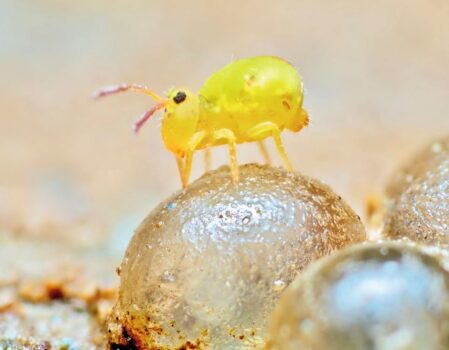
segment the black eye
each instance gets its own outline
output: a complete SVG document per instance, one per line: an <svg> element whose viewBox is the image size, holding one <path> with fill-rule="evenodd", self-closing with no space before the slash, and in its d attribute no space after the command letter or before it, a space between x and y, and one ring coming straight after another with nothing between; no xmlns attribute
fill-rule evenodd
<svg viewBox="0 0 449 350"><path fill-rule="evenodd" d="M186 93L182 91L179 91L173 99L175 103L176 102L178 104L182 102L186 99Z"/></svg>

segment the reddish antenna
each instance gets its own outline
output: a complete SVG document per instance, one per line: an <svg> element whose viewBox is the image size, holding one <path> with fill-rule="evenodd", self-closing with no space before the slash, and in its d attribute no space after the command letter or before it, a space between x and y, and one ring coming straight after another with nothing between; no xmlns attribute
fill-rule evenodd
<svg viewBox="0 0 449 350"><path fill-rule="evenodd" d="M153 114L166 106L167 101L162 101L154 106L149 110L147 111L134 123L133 130L136 133L138 133L140 129Z"/></svg>
<svg viewBox="0 0 449 350"><path fill-rule="evenodd" d="M168 101L160 96L156 93L148 88L148 87L136 84L122 84L120 85L116 85L103 88L96 91L92 96L96 99L111 95L122 92L129 91L133 91L143 93L155 99L158 103L153 107L149 110L144 113L135 123L133 127L133 130L136 134L149 118L159 110L165 107Z"/></svg>
<svg viewBox="0 0 449 350"><path fill-rule="evenodd" d="M96 91L93 96L95 99L114 94L121 92L130 91L140 92L145 94L149 96L158 101L164 100L158 94L148 88L148 87L136 84L119 84L121 85L116 85L103 88Z"/></svg>

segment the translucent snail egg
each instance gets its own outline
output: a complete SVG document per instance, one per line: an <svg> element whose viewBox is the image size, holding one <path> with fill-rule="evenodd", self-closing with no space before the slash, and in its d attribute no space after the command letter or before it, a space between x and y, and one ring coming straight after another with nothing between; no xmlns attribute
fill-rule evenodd
<svg viewBox="0 0 449 350"><path fill-rule="evenodd" d="M266 166L247 165L240 167L240 183L233 185L227 166L209 173L162 203L145 219L131 240L121 267L121 282L118 301L109 322L110 342L117 347L130 344L139 349L261 349L264 343L267 321L282 291L306 265L320 257L348 245L365 240L365 231L357 215L328 187L315 180L280 169Z"/></svg>
<svg viewBox="0 0 449 350"><path fill-rule="evenodd" d="M383 234L385 238L407 238L413 241L436 245L445 248L449 248L449 135L445 138L434 142L429 145L399 171L387 187L387 204Z"/></svg>
<svg viewBox="0 0 449 350"><path fill-rule="evenodd" d="M440 262L439 258L425 254L418 248L402 243L371 243L349 248L318 261L305 270L286 290L273 314L267 349L274 350L442 350L449 348L449 275Z"/></svg>

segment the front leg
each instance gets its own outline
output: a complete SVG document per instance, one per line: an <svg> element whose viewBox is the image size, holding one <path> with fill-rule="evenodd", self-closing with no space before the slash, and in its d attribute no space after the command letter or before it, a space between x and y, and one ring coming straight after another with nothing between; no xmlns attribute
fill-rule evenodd
<svg viewBox="0 0 449 350"><path fill-rule="evenodd" d="M206 135L206 131L199 131L194 134L189 141L187 147L185 164L182 170L182 175L181 177L183 188L186 188L189 182L190 175L191 171L191 167L193 158L193 154L196 150L199 145L204 139Z"/></svg>
<svg viewBox="0 0 449 350"><path fill-rule="evenodd" d="M178 155L180 154L175 154L175 156L177 164L179 174L183 189L184 188L186 187L186 185L184 181L184 165L182 156Z"/></svg>
<svg viewBox="0 0 449 350"><path fill-rule="evenodd" d="M231 174L234 184L238 183L239 179L239 171L236 156L236 138L232 130L224 128L217 130L213 133L213 140L216 141L223 139L227 141L229 148L230 162Z"/></svg>

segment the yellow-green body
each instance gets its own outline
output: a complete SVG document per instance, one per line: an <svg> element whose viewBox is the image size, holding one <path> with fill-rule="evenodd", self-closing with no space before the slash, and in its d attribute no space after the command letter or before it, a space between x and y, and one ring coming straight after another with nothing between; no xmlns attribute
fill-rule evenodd
<svg viewBox="0 0 449 350"><path fill-rule="evenodd" d="M197 116L186 117L181 126L177 121L171 122L170 118L164 118L162 125L162 134L166 147L182 157L188 149L188 143L194 133L204 131L204 138L196 145L195 150L228 143L226 139L217 139L213 136L215 131L221 129L227 129L232 131L236 138L236 143L250 142L264 139L271 135L269 131L253 136L250 132L258 125L265 122L273 122L281 131L286 128L292 131L296 132L308 124L308 115L302 108L303 94L302 80L295 68L288 62L280 58L272 56L258 56L234 61L211 75L201 89L197 97L185 89L173 89L169 96L174 95L180 90L187 91L187 98L185 102L196 100L191 103L199 106L189 106L190 110L197 112ZM170 106L170 101L166 111L170 114L175 112L182 104ZM184 129L184 135L179 136Z"/></svg>
<svg viewBox="0 0 449 350"><path fill-rule="evenodd" d="M262 56L235 61L213 74L206 82L199 92L200 114L198 130L204 130L209 134L214 130L221 128L227 128L233 131L237 139L237 143L256 141L247 134L254 126L267 121L275 123L282 130L286 128L296 132L306 124L302 110L303 90L301 78L293 66L281 58L269 56ZM258 139L262 139L270 135L259 135ZM212 145L217 144L213 140Z"/></svg>
<svg viewBox="0 0 449 350"><path fill-rule="evenodd" d="M106 88L99 91L96 96L100 97L129 90L142 92L157 100L158 104L145 113L135 125L136 132L157 110L165 109L161 130L164 143L167 149L175 154L183 185L187 186L190 174L193 153L198 150L224 144L229 146L233 181L238 182L238 168L236 158L236 144L248 142L258 141L264 155L268 160L268 155L261 141L269 136L273 137L278 150L287 168L291 167L280 138L280 133L285 129L297 132L309 124L308 113L302 108L303 96L302 80L295 68L285 60L272 56L260 56L234 61L211 75L197 95L186 88L170 89L166 100L146 87L133 84L125 84Z"/></svg>

